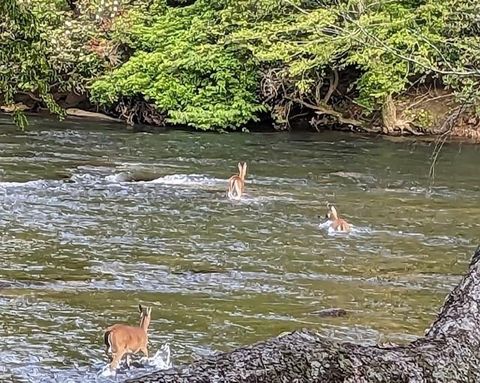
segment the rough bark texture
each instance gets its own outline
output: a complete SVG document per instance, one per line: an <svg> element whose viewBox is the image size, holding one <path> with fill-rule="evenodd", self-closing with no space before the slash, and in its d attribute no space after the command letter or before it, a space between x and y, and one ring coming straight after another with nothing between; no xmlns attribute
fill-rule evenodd
<svg viewBox="0 0 480 383"><path fill-rule="evenodd" d="M421 383L448 382L480 382L480 246L471 261L469 272L448 296L438 316L424 337L404 346L387 347L365 346L349 343L337 343L325 339L314 331L303 330L283 335L261 343L202 359L188 366L157 372L128 381L132 383L171 383L175 382L210 383L226 383L255 382L262 383L359 382L417 382Z"/></svg>

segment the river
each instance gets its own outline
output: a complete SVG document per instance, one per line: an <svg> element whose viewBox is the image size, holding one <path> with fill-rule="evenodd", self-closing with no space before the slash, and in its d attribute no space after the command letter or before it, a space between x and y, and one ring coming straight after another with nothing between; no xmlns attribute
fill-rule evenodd
<svg viewBox="0 0 480 383"><path fill-rule="evenodd" d="M437 161L435 184L429 189L428 170L434 144L327 132L319 134L262 133L244 134L219 134L166 131L153 134L128 132L122 126L34 119L28 131L19 133L4 117L0 121L0 223L2 228L0 282L1 336L0 351L0 382L100 382L117 381L154 370L156 361L118 373L116 378L100 376L107 362L102 341L102 329L116 322L138 324L138 303L153 306L149 348L152 355L168 342L173 365L301 328L313 328L334 339L366 343L408 342L423 334L448 293L464 273L478 241L480 206L480 146L455 143L445 145ZM226 179L235 172L238 160L248 161L246 197L239 201L228 201L225 195ZM340 214L354 226L350 235L332 235L317 226L324 220L327 202L335 203ZM349 315L333 318L316 315L315 311L342 307Z"/></svg>

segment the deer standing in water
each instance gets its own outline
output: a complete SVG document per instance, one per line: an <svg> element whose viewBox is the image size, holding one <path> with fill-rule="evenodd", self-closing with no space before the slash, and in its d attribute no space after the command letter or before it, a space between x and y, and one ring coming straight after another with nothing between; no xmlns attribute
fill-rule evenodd
<svg viewBox="0 0 480 383"><path fill-rule="evenodd" d="M105 330L104 337L104 341L106 348L106 354L111 353L111 357L110 370L116 370L124 355L127 355L127 366L129 361L129 354L135 354L141 351L148 359L148 336L147 332L151 319L151 308L139 305L140 317L140 322L139 327L130 326L122 324L116 324L109 327Z"/></svg>
<svg viewBox="0 0 480 383"><path fill-rule="evenodd" d="M334 231L346 233L350 231L350 227L349 223L345 220L339 217L335 207L334 206L329 204L328 206L328 210L326 216L326 217L330 222L330 228L334 230Z"/></svg>
<svg viewBox="0 0 480 383"><path fill-rule="evenodd" d="M238 165L239 173L230 177L228 180L228 189L227 194L228 198L233 199L240 199L244 191L245 180L247 168L247 164L244 162L239 162Z"/></svg>

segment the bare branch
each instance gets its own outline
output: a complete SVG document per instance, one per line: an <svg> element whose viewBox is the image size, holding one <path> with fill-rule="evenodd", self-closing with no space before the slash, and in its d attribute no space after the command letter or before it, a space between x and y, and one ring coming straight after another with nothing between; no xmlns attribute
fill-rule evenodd
<svg viewBox="0 0 480 383"><path fill-rule="evenodd" d="M296 98L291 100L313 110L317 111L318 114L325 114L330 115L335 117L340 124L346 125L350 125L362 128L364 128L364 124L360 121L343 117L340 112L336 111L329 107L323 107L318 105L314 105L304 101Z"/></svg>
<svg viewBox="0 0 480 383"><path fill-rule="evenodd" d="M282 0L286 3L290 5L296 9L300 12L304 14L310 14L307 11L301 8L289 0Z"/></svg>
<svg viewBox="0 0 480 383"><path fill-rule="evenodd" d="M424 97L418 101L415 102L407 106L404 110L404 111L409 110L418 105L423 103L428 102L434 101L439 99L452 97L455 95L451 93L447 94L446 94L438 96L431 98L426 98L429 96Z"/></svg>
<svg viewBox="0 0 480 383"><path fill-rule="evenodd" d="M430 193L433 186L434 186L435 178L435 167L440 153L454 125L458 120L461 115L466 109L466 105L464 104L455 109L453 113L450 114L442 125L442 133L438 140L436 140L435 147L431 159L432 159L429 170L429 185L428 189Z"/></svg>
<svg viewBox="0 0 480 383"><path fill-rule="evenodd" d="M337 69L334 68L330 78L330 85L328 90L323 100L324 103L327 104L331 97L333 93L337 88L339 80L339 77Z"/></svg>

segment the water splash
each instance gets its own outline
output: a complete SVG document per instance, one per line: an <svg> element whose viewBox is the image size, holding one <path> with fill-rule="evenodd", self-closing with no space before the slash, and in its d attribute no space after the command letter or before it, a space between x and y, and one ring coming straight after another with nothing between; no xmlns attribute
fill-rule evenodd
<svg viewBox="0 0 480 383"><path fill-rule="evenodd" d="M222 183L226 183L226 179L221 179L210 177L204 175L198 174L173 174L160 177L148 182L150 183L154 183L172 185L178 185L193 186L202 185L207 186L214 185Z"/></svg>
<svg viewBox="0 0 480 383"><path fill-rule="evenodd" d="M157 351L153 357L147 359L147 365L156 369L164 370L167 369L172 368L173 364L171 358L171 352L169 343L165 343L167 344L162 345L158 351Z"/></svg>
<svg viewBox="0 0 480 383"><path fill-rule="evenodd" d="M0 188L6 188L25 187L43 187L47 185L47 181L40 179L38 180L33 180L22 182L0 182Z"/></svg>
<svg viewBox="0 0 480 383"><path fill-rule="evenodd" d="M109 365L104 365L99 372L98 377L114 377L120 373L130 375L135 374L137 376L138 370L142 370L142 373L155 370L164 370L172 368L173 364L171 358L171 351L169 343L164 343L156 352L153 356L147 358L143 357L137 362L132 362L129 369L125 367L126 364L124 360L119 368L115 371L110 370Z"/></svg>
<svg viewBox="0 0 480 383"><path fill-rule="evenodd" d="M332 226L332 220L327 220L319 224L318 227L323 230L327 232L329 236L361 236L366 234L370 235L375 231L369 227L355 226L350 223L350 229L348 232L344 232L335 230Z"/></svg>

